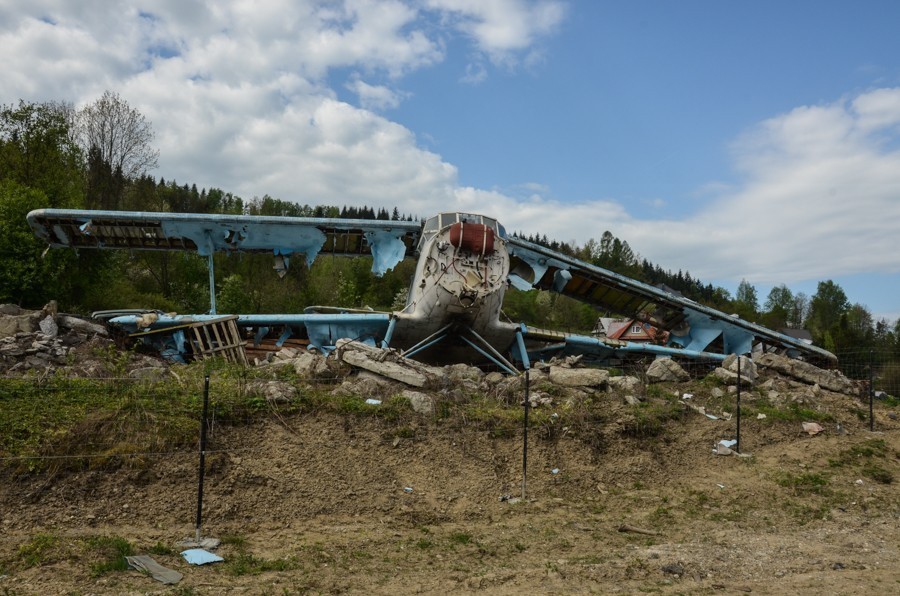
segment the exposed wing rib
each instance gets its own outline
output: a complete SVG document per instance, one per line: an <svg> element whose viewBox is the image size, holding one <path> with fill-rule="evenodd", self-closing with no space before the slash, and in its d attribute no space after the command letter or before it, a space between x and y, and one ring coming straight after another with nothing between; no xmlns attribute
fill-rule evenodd
<svg viewBox="0 0 900 596"><path fill-rule="evenodd" d="M721 341L723 353L748 353L756 342L830 363L836 362L836 357L827 351L758 325L735 317L685 298L541 246L517 238L509 237L506 242L511 258L510 282L519 289L538 289L554 291L602 309L643 321L670 332L670 344L677 344L686 350L702 352L714 342Z"/></svg>
<svg viewBox="0 0 900 596"><path fill-rule="evenodd" d="M421 228L419 223L398 221L228 215L43 209L30 212L27 219L35 234L54 247L195 251L202 255L220 252L272 253L285 256L303 253L310 264L319 253L343 255L373 255L373 272L383 273L414 252Z"/></svg>

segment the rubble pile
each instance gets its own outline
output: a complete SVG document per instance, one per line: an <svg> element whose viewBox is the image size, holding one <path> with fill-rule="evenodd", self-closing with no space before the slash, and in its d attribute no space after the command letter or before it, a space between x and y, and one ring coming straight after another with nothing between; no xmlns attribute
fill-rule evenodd
<svg viewBox="0 0 900 596"><path fill-rule="evenodd" d="M61 371L68 376L109 376L108 364L95 354L104 349L115 350L115 345L104 326L79 317L58 313L56 303L52 301L42 309L35 311L23 309L16 305L0 304L0 376L22 376L35 373L44 374ZM129 364L129 375L137 377L158 378L164 371L163 364L153 357L137 356Z"/></svg>
<svg viewBox="0 0 900 596"><path fill-rule="evenodd" d="M437 367L402 357L396 350L379 348L344 338L330 355L286 347L255 363L259 367L290 367L300 377L312 383L332 383L334 395L366 397L377 400L403 395L421 413L433 412L436 398L464 401L477 392L511 405L521 403L524 386L524 376L485 371L465 364ZM117 352L105 326L80 318L58 313L53 301L39 311L27 311L13 305L0 305L0 374L10 376L61 371L68 376L109 376L109 365L96 353L106 351L107 359ZM581 401L597 394L612 394L626 404L636 405L646 400L647 387L654 384L673 384L689 382L693 376L673 358L658 358L633 374L613 376L608 370L583 366L580 356L534 363L530 373L530 403L536 407ZM730 356L708 374L712 382L710 397L717 398L736 392L739 374L743 388L776 404L789 402L808 403L827 392L845 395L860 395L860 386L837 371L820 369L809 363L773 354L756 354L753 358ZM159 358L129 354L124 375L152 379L167 377L167 366ZM290 401L297 391L283 381L258 381L255 391L272 402Z"/></svg>

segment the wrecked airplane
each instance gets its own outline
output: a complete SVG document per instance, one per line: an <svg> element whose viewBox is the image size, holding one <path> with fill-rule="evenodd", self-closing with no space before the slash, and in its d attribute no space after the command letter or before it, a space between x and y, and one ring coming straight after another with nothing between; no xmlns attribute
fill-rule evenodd
<svg viewBox="0 0 900 596"><path fill-rule="evenodd" d="M467 213L441 213L421 223L396 221L45 209L31 212L26 218L36 235L53 247L108 249L194 251L208 258L211 312L201 315L168 315L161 313L107 313L108 323L156 344L171 358L183 357L196 348L188 331L210 322L230 321L242 333L253 333L257 341L268 333L278 333L278 346L291 338L302 337L312 349L326 353L334 349L339 339L354 338L374 346L397 349L405 356L432 362L486 362L512 373L534 361L561 355L581 354L598 362L615 362L637 354L722 360L728 355L768 350L828 365L837 359L828 351L533 243L511 236L495 218ZM303 255L310 266L319 254L372 256L372 272L379 276L405 258L418 259L405 307L397 312L378 312L322 307L308 307L303 314L217 314L213 257L214 252L270 253L275 257L275 270L282 273L295 255ZM640 343L547 330L501 320L502 299L509 285L521 290L539 289L558 293L592 305L600 311L611 311L668 332L666 345ZM237 340L230 328L206 338L213 347Z"/></svg>

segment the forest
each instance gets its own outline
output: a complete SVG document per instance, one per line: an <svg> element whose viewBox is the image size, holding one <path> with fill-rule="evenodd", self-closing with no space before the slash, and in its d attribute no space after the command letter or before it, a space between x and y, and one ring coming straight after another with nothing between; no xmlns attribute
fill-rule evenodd
<svg viewBox="0 0 900 596"><path fill-rule="evenodd" d="M196 185L150 176L160 157L153 145L154 133L147 119L115 93L109 92L79 110L64 102L26 103L0 106L0 301L35 309L54 299L63 311L83 314L106 308L151 308L184 313L209 311L206 260L190 253L49 250L32 233L24 218L30 210L42 208L63 208L406 220L413 221L430 214L403 214L395 207L304 205L267 195L245 199L218 188L198 189ZM893 361L900 360L900 321L875 320L865 305L851 302L842 288L831 280L820 281L813 297L779 284L762 301L753 285L742 280L734 296L724 288L704 283L686 271L666 271L633 251L629 244L608 231L578 247L541 236L522 237L652 285L678 292L691 299L773 329L806 328L817 344L838 354L875 352ZM406 261L380 278L371 275L369 259L319 258L310 269L299 258L282 280L272 270L271 258L261 255L216 255L218 312L297 312L310 305L331 305L388 310L402 306L414 264ZM509 290L503 312L510 320L571 331L588 332L602 312L559 295Z"/></svg>

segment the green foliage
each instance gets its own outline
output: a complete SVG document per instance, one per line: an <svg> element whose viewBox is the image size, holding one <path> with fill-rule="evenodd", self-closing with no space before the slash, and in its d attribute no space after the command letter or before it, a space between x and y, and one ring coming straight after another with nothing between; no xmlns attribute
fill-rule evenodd
<svg viewBox="0 0 900 596"><path fill-rule="evenodd" d="M96 536L83 539L86 547L91 555L100 559L100 560L91 565L91 576L96 577L112 571L126 571L129 567L125 557L134 555L134 547L126 539L116 536Z"/></svg>
<svg viewBox="0 0 900 596"><path fill-rule="evenodd" d="M796 494L823 494L827 491L828 481L827 477L821 473L813 472L807 472L795 475L788 472L782 472L776 476L776 483L780 486L791 489Z"/></svg>
<svg viewBox="0 0 900 596"><path fill-rule="evenodd" d="M681 418L683 414L683 409L674 398L662 400L654 399L629 408L630 417L624 420L623 433L627 436L639 438L646 438L657 437L664 432L667 422Z"/></svg>
<svg viewBox="0 0 900 596"><path fill-rule="evenodd" d="M53 560L56 560L52 556L59 543L59 539L56 535L47 533L38 533L28 542L22 545L18 549L18 555L26 568L40 566Z"/></svg>
<svg viewBox="0 0 900 596"><path fill-rule="evenodd" d="M248 553L240 553L235 557L231 558L226 561L226 569L228 573L235 576L250 575L256 575L270 571L287 571L298 568L298 564L296 560L291 558L285 558L269 559L258 557Z"/></svg>
<svg viewBox="0 0 900 596"><path fill-rule="evenodd" d="M765 414L767 421L800 422L808 421L823 422L834 422L834 416L829 413L803 407L799 404L795 403L791 403L786 407L776 407L766 400L760 399L754 403L754 405L746 408L747 416L754 416L760 413Z"/></svg>

